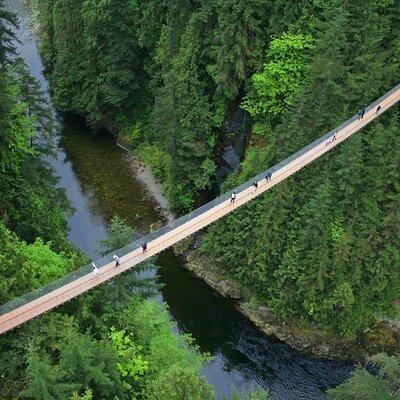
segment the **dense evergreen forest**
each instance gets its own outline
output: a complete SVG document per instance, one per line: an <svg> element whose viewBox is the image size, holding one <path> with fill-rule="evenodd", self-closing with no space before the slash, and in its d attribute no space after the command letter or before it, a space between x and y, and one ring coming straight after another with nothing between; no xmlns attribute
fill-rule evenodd
<svg viewBox="0 0 400 400"><path fill-rule="evenodd" d="M400 82L400 0L298 0L32 0L33 10L40 24L42 40L41 52L48 71L54 102L59 110L82 114L94 129L104 127L131 142L133 152L151 167L162 182L173 209L179 213L191 210L214 186L222 146L235 140L225 127L232 110L243 109L253 121L240 167L225 180L221 190L230 189L306 145ZM209 229L201 249L224 262L227 274L252 292L255 301L266 303L275 314L300 324L311 324L353 339L384 315L399 320L400 268L400 118L398 105L331 153ZM0 398L67 399L214 399L214 392L198 373L207 357L199 354L190 338L171 333L173 324L164 308L156 303L142 300L152 294L153 285L133 274L115 280L111 291L100 288L0 338ZM2 303L44 284L88 261L66 240L68 204L43 156L52 150L45 138L53 132L52 116L42 93L14 52L12 31L3 22L16 25L15 17L0 7L0 238L0 295ZM397 398L399 391L399 366L397 358L378 355L370 359L376 374L359 369L347 383L329 393L336 399ZM132 231L116 219L103 246L107 252L131 239ZM127 297L127 285L137 286L137 296ZM264 399L264 393L254 393L247 398Z"/></svg>
<svg viewBox="0 0 400 400"><path fill-rule="evenodd" d="M163 400L215 400L214 390L199 373L209 356L200 354L191 337L174 333L176 329L164 305L148 298L154 295L156 287L153 280L140 278L136 271L113 280L112 284L97 289L0 337L0 399L20 399L51 400L132 399ZM0 1L0 243L0 305L55 279L88 262L85 256L69 243L67 237L67 217L71 211L64 193L56 187L57 179L44 157L52 152L52 138L55 130L54 117L45 94L41 92L38 82L29 75L28 68L15 52L13 44L17 21L14 15L6 11ZM130 242L134 233L122 220L115 218L112 222L106 239L100 244L106 254ZM233 399L266 400L267 393L258 390L246 394L232 393Z"/></svg>
<svg viewBox="0 0 400 400"><path fill-rule="evenodd" d="M232 111L240 106L253 120L241 166L226 179L222 189L227 190L286 157L340 123L400 81L400 0L361 1L355 0L305 1L269 0L138 1L132 0L43 0L35 4L43 35L42 53L48 67L56 104L61 110L81 113L95 127L103 126L131 140L134 153L151 166L163 183L173 208L179 212L193 209L201 195L213 186L221 146L233 140L223 127ZM304 323L314 323L353 339L383 313L396 313L392 306L399 297L400 233L399 184L400 168L399 111L398 106L318 162L286 181L270 192L211 227L205 238L204 250L225 262L229 275L251 290L256 301L263 301L277 315Z"/></svg>

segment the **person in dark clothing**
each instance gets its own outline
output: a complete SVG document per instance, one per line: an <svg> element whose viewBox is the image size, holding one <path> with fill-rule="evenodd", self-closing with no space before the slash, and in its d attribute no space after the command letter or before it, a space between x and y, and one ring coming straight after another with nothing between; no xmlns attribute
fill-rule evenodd
<svg viewBox="0 0 400 400"><path fill-rule="evenodd" d="M365 114L365 109L364 107L361 111L361 118L362 120Z"/></svg>
<svg viewBox="0 0 400 400"><path fill-rule="evenodd" d="M234 203L236 199L236 190L234 190L231 195L230 202L230 204Z"/></svg>
<svg viewBox="0 0 400 400"><path fill-rule="evenodd" d="M376 110L376 114L380 114L379 113L381 109L381 105L378 105L377 109Z"/></svg>
<svg viewBox="0 0 400 400"><path fill-rule="evenodd" d="M255 180L252 184L252 185L255 191L256 190L258 189L258 182L256 181Z"/></svg>
<svg viewBox="0 0 400 400"><path fill-rule="evenodd" d="M144 253L147 249L147 243L142 243L141 247Z"/></svg>
<svg viewBox="0 0 400 400"><path fill-rule="evenodd" d="M266 179L268 183L271 179L272 177L272 175L269 171L266 175Z"/></svg>
<svg viewBox="0 0 400 400"><path fill-rule="evenodd" d="M336 132L335 132L330 141L329 139L325 145L325 147L326 147L331 144L336 140Z"/></svg>

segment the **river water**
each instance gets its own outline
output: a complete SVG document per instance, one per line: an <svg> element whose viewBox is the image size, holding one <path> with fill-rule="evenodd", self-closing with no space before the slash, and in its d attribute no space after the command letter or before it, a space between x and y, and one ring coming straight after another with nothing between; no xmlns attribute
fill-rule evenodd
<svg viewBox="0 0 400 400"><path fill-rule="evenodd" d="M181 260L167 250L159 258L158 280L163 284L160 296L168 305L171 314L181 332L191 333L202 351L210 352L214 359L205 366L203 373L216 390L218 400L225 396L229 399L232 386L240 390L258 385L269 390L273 400L305 400L324 399L325 390L342 382L347 378L353 367L339 362L314 359L298 353L286 345L263 335L255 326L238 312L231 301L223 298L205 284L183 269ZM93 134L80 118L68 116L59 117L58 145L55 156L49 160L60 180L59 186L64 188L71 204L75 210L69 221L69 238L91 258L96 258L99 252L98 243L104 238L109 221L115 215L125 218L136 231L142 233L147 232L152 223L166 221L157 202L144 184L133 174L125 153L116 146L114 138L104 133ZM6 7L18 14L20 25L18 51L25 60L33 76L39 80L44 91L48 93L48 84L43 74L43 67L37 50L37 41L32 33L26 8L20 0L5 0Z"/></svg>

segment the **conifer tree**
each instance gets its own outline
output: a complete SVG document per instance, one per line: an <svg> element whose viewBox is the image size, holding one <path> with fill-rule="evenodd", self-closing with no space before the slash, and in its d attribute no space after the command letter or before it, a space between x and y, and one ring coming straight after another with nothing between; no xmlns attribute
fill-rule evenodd
<svg viewBox="0 0 400 400"><path fill-rule="evenodd" d="M82 0L55 0L53 11L54 37L53 41L54 53L53 67L51 77L51 81L53 92L53 99L56 105L60 110L65 111L78 110L82 112L85 110L82 104L82 89L86 80L85 68L86 56L83 47L83 30L84 28L82 16Z"/></svg>
<svg viewBox="0 0 400 400"><path fill-rule="evenodd" d="M377 374L372 374L365 369L359 368L354 372L348 381L333 389L329 390L329 398L337 400L372 400L379 399L381 400L400 399L400 368L399 361L394 357L383 353L379 353L369 358L369 364L379 369Z"/></svg>
<svg viewBox="0 0 400 400"><path fill-rule="evenodd" d="M215 168L210 156L215 143L212 128L212 122L209 105L204 91L205 87L202 81L196 66L196 61L199 54L199 47L195 39L198 32L195 21L191 21L182 37L179 50L172 60L168 54L169 29L165 28L158 50L158 59L164 71L164 82L156 99L155 116L155 125L163 134L163 144L167 152L171 153L172 159L168 190L174 207L186 210L193 207L195 194L202 190L210 187L211 181Z"/></svg>
<svg viewBox="0 0 400 400"><path fill-rule="evenodd" d="M110 398L116 396L123 396L123 387L117 369L118 358L115 352L104 343L99 342L93 339L87 334L83 335L76 332L72 332L65 342L60 345L60 359L58 368L65 374L65 381L68 382L77 389L91 388L95 398Z"/></svg>
<svg viewBox="0 0 400 400"><path fill-rule="evenodd" d="M156 293L157 286L154 281L153 276L145 277L146 273L152 271L155 267L153 261L148 261L137 267L133 270L128 272L122 276L114 277L112 287L108 288L106 298L110 298L115 307L116 301L121 306L131 299L133 293L146 297L150 297ZM131 243L134 237L134 230L127 225L125 221L117 216L114 216L107 232L107 238L100 242L103 250L103 255L107 255L116 252L121 248Z"/></svg>
<svg viewBox="0 0 400 400"><path fill-rule="evenodd" d="M0 0L0 72L4 73L7 67L11 61L11 56L15 54L15 47L14 42L16 39L15 34L13 29L18 26L17 21L16 15L8 11L4 7L4 1Z"/></svg>
<svg viewBox="0 0 400 400"><path fill-rule="evenodd" d="M40 31L41 35L40 48L41 57L45 66L48 70L52 70L54 66L54 60L56 56L56 51L54 43L54 38L55 28L53 18L53 12L55 4L57 0L42 0L35 2L36 11L35 16L37 18L40 25Z"/></svg>
<svg viewBox="0 0 400 400"><path fill-rule="evenodd" d="M63 400L68 398L70 393L78 386L75 384L65 383L64 379L65 375L65 372L59 368L52 366L48 357L40 357L32 352L28 357L28 366L26 371L28 388L21 393L22 398L38 400Z"/></svg>
<svg viewBox="0 0 400 400"><path fill-rule="evenodd" d="M39 139L37 143L40 147L41 151L47 151L50 147L51 142L50 140L54 130L54 122L53 113L51 109L47 98L40 86L39 82L35 78L31 76L29 71L26 65L22 59L17 59L13 67L13 70L17 75L20 91L20 95L21 99L26 105L27 112L29 117L33 117L34 123L36 130L36 138Z"/></svg>
<svg viewBox="0 0 400 400"><path fill-rule="evenodd" d="M86 61L85 70L86 70L82 105L90 119L95 123L107 118L108 114L130 109L135 101L134 94L138 87L138 68L140 64L140 54L134 29L136 25L136 17L134 3L128 0L84 0L82 8L82 16L84 23L84 48Z"/></svg>
<svg viewBox="0 0 400 400"><path fill-rule="evenodd" d="M250 75L256 65L260 65L265 44L263 38L266 21L266 11L265 2L260 0L220 0L215 2L215 6L217 17L217 25L214 31L214 45L212 51L214 63L209 67L217 87L217 91L225 98L232 101L236 98L245 81Z"/></svg>

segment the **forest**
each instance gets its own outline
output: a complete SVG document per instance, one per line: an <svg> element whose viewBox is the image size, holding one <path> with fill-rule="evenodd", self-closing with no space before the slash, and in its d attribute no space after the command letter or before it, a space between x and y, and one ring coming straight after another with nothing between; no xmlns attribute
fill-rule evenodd
<svg viewBox="0 0 400 400"><path fill-rule="evenodd" d="M400 9L398 0L369 1L361 3L357 0L305 1L218 0L208 1L140 1L42 0L35 7L43 31L42 54L48 68L55 102L59 109L84 115L93 127L104 127L130 140L134 153L152 168L154 173L163 183L172 208L179 213L191 210L215 188L215 174L222 146L233 139L223 128L233 109L241 108L251 117L252 127L246 139L246 150L240 166L225 179L220 191L226 191L288 156L351 116L399 82L400 74ZM353 339L383 314L398 315L395 303L400 293L399 178L399 111L396 107L329 155L281 184L277 188L212 226L205 236L203 250L225 263L227 275L251 290L256 301L263 302L277 315L300 324L314 324Z"/></svg>
<svg viewBox="0 0 400 400"><path fill-rule="evenodd" d="M53 103L60 111L81 114L94 130L104 128L130 142L134 154L149 166L162 183L172 209L180 215L191 210L217 191L225 192L305 146L352 115L400 82L400 0L299 0L32 0L32 11L40 25L41 53L51 85ZM396 106L329 154L206 230L201 250L225 264L224 273L250 291L256 302L265 304L276 316L303 326L317 327L354 341L384 315L399 323L400 273L400 108ZM135 273L116 279L111 293L102 287L0 338L0 398L67 399L215 399L215 393L199 373L208 356L200 354L191 338L172 334L173 323L163 305L144 299L152 296L154 283L141 280ZM86 257L68 242L66 218L70 210L64 193L55 188L57 180L43 156L52 151L51 146L40 138L52 136L53 124L47 101L14 51L12 26L17 24L15 17L0 7L0 236L0 297L3 303L87 263ZM371 368L355 370L349 381L328 393L333 399L399 399L400 368L398 358L379 353L369 359ZM216 175L223 147L236 140L225 128L232 112L240 109L252 120L240 165L216 189ZM106 253L126 243L133 233L116 218L103 245ZM233 394L233 398L265 399L266 393ZM136 298L126 296L127 285L138 287Z"/></svg>
<svg viewBox="0 0 400 400"><path fill-rule="evenodd" d="M164 304L154 299L156 284L153 278L143 278L139 273L149 268L149 264L141 265L141 270L128 273L113 280L112 285L105 285L0 337L0 399L66 400L119 399L175 400L215 400L214 389L199 372L211 356L201 354L190 335L176 333L176 327ZM19 28L16 16L6 10L0 0L0 277L0 300L2 304L54 280L88 262L87 257L67 240L67 217L71 211L65 193L56 187L57 179L45 157L52 152L55 127L54 115L45 94L41 90L38 82L30 76L28 68L15 51L15 30ZM135 232L116 216L111 223L106 239L99 244L107 254L130 242ZM263 390L245 393L231 392L234 399L265 400L267 395Z"/></svg>

